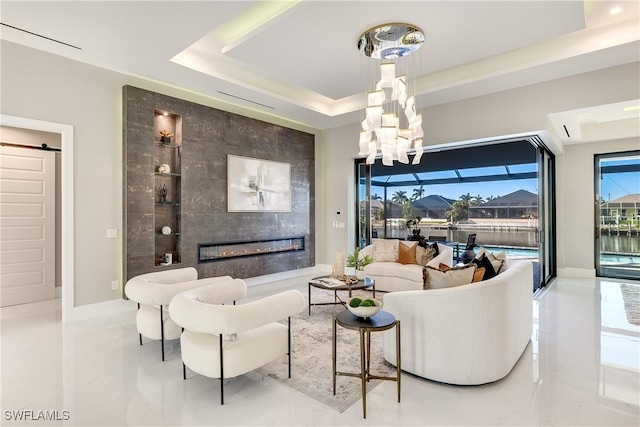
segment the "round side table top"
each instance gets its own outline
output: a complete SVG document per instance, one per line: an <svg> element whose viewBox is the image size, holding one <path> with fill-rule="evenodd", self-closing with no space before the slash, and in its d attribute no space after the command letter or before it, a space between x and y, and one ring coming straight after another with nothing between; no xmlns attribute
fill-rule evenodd
<svg viewBox="0 0 640 427"><path fill-rule="evenodd" d="M395 317L387 311L381 310L373 316L366 318L358 317L347 310L344 310L336 315L336 320L339 325L346 328L357 330L361 328L365 328L372 331L389 329L391 327L396 323Z"/></svg>

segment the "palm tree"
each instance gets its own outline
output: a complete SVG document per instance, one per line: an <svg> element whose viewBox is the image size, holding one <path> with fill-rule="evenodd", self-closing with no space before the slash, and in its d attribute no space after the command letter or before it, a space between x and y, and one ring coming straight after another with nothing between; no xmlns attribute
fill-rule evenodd
<svg viewBox="0 0 640 427"><path fill-rule="evenodd" d="M403 205L408 199L406 195L406 191L401 190L397 190L393 195L392 198L392 202L398 205Z"/></svg>
<svg viewBox="0 0 640 427"><path fill-rule="evenodd" d="M488 202L493 200L497 198L496 196L491 195L487 197L485 201Z"/></svg>
<svg viewBox="0 0 640 427"><path fill-rule="evenodd" d="M465 219L469 219L469 207L470 203L473 198L470 194L471 193L467 193L460 196L458 201L454 202L452 209L454 212L453 216L457 218L457 220ZM466 218L464 218L465 214L462 212L466 212Z"/></svg>
<svg viewBox="0 0 640 427"><path fill-rule="evenodd" d="M484 203L484 198L479 194L478 194L471 199L471 205L480 205Z"/></svg>
<svg viewBox="0 0 640 427"><path fill-rule="evenodd" d="M470 200L471 202L472 196L469 194L471 193L467 193L462 195L459 197L459 200L465 203L469 204Z"/></svg>
<svg viewBox="0 0 640 427"><path fill-rule="evenodd" d="M381 196L376 193L374 193L371 197L372 200L381 200L382 198Z"/></svg>
<svg viewBox="0 0 640 427"><path fill-rule="evenodd" d="M446 216L451 218L451 221L454 222L465 219L465 214L468 219L468 204L461 200L453 202L451 209L446 212Z"/></svg>
<svg viewBox="0 0 640 427"><path fill-rule="evenodd" d="M423 187L423 185L422 184L419 188L415 188L413 189L413 193L411 199L415 201L423 197L425 193L425 191Z"/></svg>

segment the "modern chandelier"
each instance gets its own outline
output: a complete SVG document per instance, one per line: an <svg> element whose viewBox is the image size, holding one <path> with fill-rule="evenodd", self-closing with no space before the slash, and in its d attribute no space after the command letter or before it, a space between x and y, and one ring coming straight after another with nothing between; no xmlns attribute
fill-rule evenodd
<svg viewBox="0 0 640 427"><path fill-rule="evenodd" d="M415 153L412 164L419 164L423 153L422 142L423 135L422 122L422 114L417 114L414 95L408 96L407 81L406 75L396 75L396 60L412 53L419 49L424 41L424 34L421 29L413 25L400 23L391 23L369 29L359 37L358 48L365 56L382 60L380 67L380 79L375 83L374 90L368 92L367 99L366 115L363 121L359 139L360 155L367 155L366 164L374 164L377 153L381 153L383 166L392 166L394 160L405 164L409 163L407 151L413 146Z"/></svg>

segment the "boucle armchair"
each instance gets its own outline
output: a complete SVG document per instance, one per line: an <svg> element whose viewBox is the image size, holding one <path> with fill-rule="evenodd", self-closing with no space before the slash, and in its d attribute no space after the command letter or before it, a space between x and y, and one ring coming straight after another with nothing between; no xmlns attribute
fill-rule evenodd
<svg viewBox="0 0 640 427"><path fill-rule="evenodd" d="M291 340L290 317L301 312L305 305L304 298L301 292L296 290L289 290L248 303L236 305L220 305L246 290L244 281L237 279L210 286L203 287L179 294L172 300L169 311L176 323L184 328L180 338L183 363L183 377L186 381L186 367L203 376L220 379L221 404L224 404L224 379L238 376L256 369L280 357L288 355L289 377L291 376ZM287 324L279 323L287 318Z"/></svg>
<svg viewBox="0 0 640 427"><path fill-rule="evenodd" d="M171 319L168 310L170 302L174 296L184 291L233 279L227 276L208 278L198 280L198 274L196 268L188 267L138 275L130 279L125 286L125 293L128 298L138 303L138 309L136 317L136 323L139 336L139 342L142 346L142 335L149 339L161 341L162 360L165 361L165 341L179 338L182 329Z"/></svg>

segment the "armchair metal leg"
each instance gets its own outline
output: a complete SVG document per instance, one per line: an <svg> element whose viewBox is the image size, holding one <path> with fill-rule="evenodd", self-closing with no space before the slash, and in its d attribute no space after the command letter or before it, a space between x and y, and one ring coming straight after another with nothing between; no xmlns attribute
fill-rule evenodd
<svg viewBox="0 0 640 427"><path fill-rule="evenodd" d="M161 339L162 359L162 361L165 361L164 342L164 331L163 312L163 307L164 306L160 305L160 319Z"/></svg>
<svg viewBox="0 0 640 427"><path fill-rule="evenodd" d="M221 405L225 404L224 403L224 381L223 360L223 337L221 333L219 336L220 364L220 379L221 385L220 383L221 389Z"/></svg>
<svg viewBox="0 0 640 427"><path fill-rule="evenodd" d="M141 347L142 345L142 335L143 334L139 333L139 343ZM137 307L139 311L140 309L140 303L137 303Z"/></svg>
<svg viewBox="0 0 640 427"><path fill-rule="evenodd" d="M291 378L291 319L292 318L288 317L288 378Z"/></svg>
<svg viewBox="0 0 640 427"><path fill-rule="evenodd" d="M183 361L183 379L186 380L186 366Z"/></svg>

